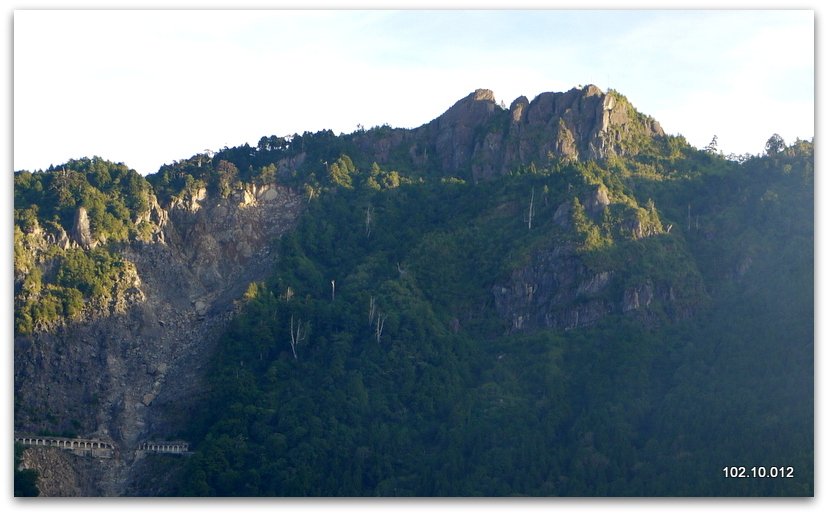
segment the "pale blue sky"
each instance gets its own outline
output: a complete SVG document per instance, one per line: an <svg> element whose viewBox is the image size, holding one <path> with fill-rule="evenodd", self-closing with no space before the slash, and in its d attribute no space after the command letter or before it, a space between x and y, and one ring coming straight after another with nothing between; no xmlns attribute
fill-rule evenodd
<svg viewBox="0 0 828 515"><path fill-rule="evenodd" d="M812 11L302 11L15 11L14 16L14 169L39 169L77 157L99 155L151 174L161 165L204 150L257 142L262 135L284 135L330 128L338 133L386 123L401 127L416 127L429 121L476 88L489 88L507 105L520 94L532 98L543 91L563 91L586 83L621 91L641 111L658 119L668 133L685 135L692 144L704 147L716 133L723 152L759 153L770 135L777 132L789 141L814 135L814 19Z"/></svg>

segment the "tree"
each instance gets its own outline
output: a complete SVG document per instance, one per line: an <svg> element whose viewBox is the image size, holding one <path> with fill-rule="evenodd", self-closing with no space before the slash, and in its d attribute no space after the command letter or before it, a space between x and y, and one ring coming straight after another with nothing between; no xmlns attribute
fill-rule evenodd
<svg viewBox="0 0 828 515"><path fill-rule="evenodd" d="M352 161L348 156L343 154L332 164L328 167L328 173L330 181L334 184L346 188L352 188L352 176L356 171L355 167Z"/></svg>
<svg viewBox="0 0 828 515"><path fill-rule="evenodd" d="M261 137L257 145L257 149L260 151L269 151L272 149L271 142L270 138L264 136L262 137Z"/></svg>
<svg viewBox="0 0 828 515"><path fill-rule="evenodd" d="M376 305L376 301L375 297L371 294L369 301L369 306L368 323L369 327L373 325L373 323L376 313L377 306Z"/></svg>
<svg viewBox="0 0 828 515"><path fill-rule="evenodd" d="M384 325L387 315L381 312L379 312L376 319L376 325L375 329L376 339L377 343L380 343L384 327Z"/></svg>
<svg viewBox="0 0 828 515"><path fill-rule="evenodd" d="M373 210L371 205L369 204L366 210L365 226L366 230L366 238L370 238L371 231L372 215Z"/></svg>
<svg viewBox="0 0 828 515"><path fill-rule="evenodd" d="M708 145L704 148L704 151L710 154L715 154L718 152L718 148L717 143L718 145L717 135L714 135L712 139Z"/></svg>
<svg viewBox="0 0 828 515"><path fill-rule="evenodd" d="M275 182L276 178L277 168L275 164L271 163L266 166L259 169L257 178L255 182L260 185L269 184Z"/></svg>
<svg viewBox="0 0 828 515"><path fill-rule="evenodd" d="M295 360L298 360L298 354L297 356L296 346L302 341L306 338L307 332L307 327L303 327L301 318L295 325L294 322L294 317L295 316L291 315L290 326L290 342L293 355Z"/></svg>
<svg viewBox="0 0 828 515"><path fill-rule="evenodd" d="M237 167L231 162L224 160L220 160L216 168L218 175L218 188L220 196L224 198L228 197L232 191L233 186L238 180L239 172Z"/></svg>
<svg viewBox="0 0 828 515"><path fill-rule="evenodd" d="M774 156L778 154L783 151L786 147L785 141L780 135L775 133L767 141L765 147L765 151L766 155L770 156Z"/></svg>
<svg viewBox="0 0 828 515"><path fill-rule="evenodd" d="M40 493L37 484L38 474L36 470L32 469L22 469L20 465L23 449L19 444L15 444L14 449L14 497L37 497Z"/></svg>

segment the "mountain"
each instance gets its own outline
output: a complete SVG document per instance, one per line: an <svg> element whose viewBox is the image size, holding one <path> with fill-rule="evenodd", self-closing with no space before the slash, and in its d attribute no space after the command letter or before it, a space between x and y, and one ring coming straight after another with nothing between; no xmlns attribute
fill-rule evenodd
<svg viewBox="0 0 828 515"><path fill-rule="evenodd" d="M45 436L70 446L98 445L100 458L34 444L20 451L21 468L41 472L36 483L43 495L452 496L479 495L813 495L813 143L770 138L766 154L734 161L670 135L618 93L589 86L499 105L490 90L477 90L425 125L411 130L384 126L337 136L330 131L278 137L180 160L147 177L101 158L81 158L44 171L15 173L15 432L19 438ZM761 467L785 478L739 481L724 476L731 466Z"/></svg>
<svg viewBox="0 0 828 515"><path fill-rule="evenodd" d="M381 152L374 151L376 144L368 138L368 149L373 150L374 158L380 162L386 161L384 147L389 146L389 154L401 146L407 147L411 167L431 167L450 175L471 176L475 180L488 179L531 162L544 163L551 157L586 161L604 159L611 156L637 155L654 137L665 136L660 125L652 119L637 112L623 96L614 91L604 94L594 85L561 93L550 92L538 95L531 103L524 97L517 98L506 111L497 104L492 91L481 89L460 100L440 117L401 138L399 144L392 141L380 145Z"/></svg>

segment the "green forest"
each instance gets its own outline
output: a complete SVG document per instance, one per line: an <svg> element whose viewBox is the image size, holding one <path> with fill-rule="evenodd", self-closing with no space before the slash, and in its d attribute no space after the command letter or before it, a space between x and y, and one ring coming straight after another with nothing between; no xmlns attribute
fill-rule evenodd
<svg viewBox="0 0 828 515"><path fill-rule="evenodd" d="M15 333L27 335L37 330L53 327L61 321L77 319L88 302L106 303L118 284L132 268L118 253L118 246L129 241L145 241L148 237L148 224L140 218L148 213L151 187L141 175L123 165L96 158L70 161L59 167L53 167L44 172L16 172L14 179L14 221ZM87 212L92 237L107 244L93 249L70 247L68 243L79 207ZM43 234L49 234L55 244L43 246Z"/></svg>
<svg viewBox="0 0 828 515"><path fill-rule="evenodd" d="M270 281L249 286L244 311L224 337L210 373L214 391L195 412L189 438L199 442L198 452L185 466L173 495L317 496L662 495L810 495L813 490L813 166L811 144L800 142L784 151L739 164L686 148L674 159L598 164L557 163L474 186L460 180L422 181L414 177L397 187L372 188L377 167L363 174L344 159L348 182L331 175L331 191L313 204L297 230L281 242L281 260ZM571 238L592 266L624 270L624 276L662 275L697 284L701 275L706 289L687 299L697 311L689 320L644 324L616 315L586 329L509 334L489 301L491 284L549 238ZM553 206L600 182L618 202L598 220L575 216L574 230L561 229L552 222ZM795 479L736 480L722 476L723 466L769 466L783 463L796 468ZM641 240L625 238L622 220L630 215L676 225L669 235ZM530 231L523 215L533 190L537 199L536 223ZM744 250L751 256L752 267L737 281L733 271ZM635 198L648 198L649 207L637 205Z"/></svg>
<svg viewBox="0 0 828 515"><path fill-rule="evenodd" d="M107 295L129 265L120 258L120 246L149 238L136 221L149 210L150 192L164 205L199 187L224 197L237 184L278 182L303 193L307 205L297 227L278 242L279 259L267 280L248 284L241 310L223 334L208 371L209 391L185 408L189 426L175 437L191 441L192 457L169 461L173 476L164 493L175 496L813 496L814 492L814 162L812 142L798 140L789 145L772 138L764 154L736 160L689 146L682 137L663 137L639 155L586 163L552 157L487 181L440 175L439 170L408 168L403 157L379 165L358 148L356 135L336 137L329 131L289 138L262 138L257 147L246 145L173 163L145 178L121 165L94 158L74 161L47 171L15 174L15 274L15 332L25 335L79 312L84 302ZM565 248L585 274L612 274L608 288L573 299L574 308L619 298L641 283L666 290L636 316L616 310L585 326L516 328L500 313L492 292L555 248ZM105 242L93 250L52 248L44 253L25 244L35 227L70 232L78 205L87 209L93 232ZM724 467L793 467L793 478L725 478ZM286 174L276 163L302 150L306 163ZM613 200L607 205L588 205L602 194Z"/></svg>

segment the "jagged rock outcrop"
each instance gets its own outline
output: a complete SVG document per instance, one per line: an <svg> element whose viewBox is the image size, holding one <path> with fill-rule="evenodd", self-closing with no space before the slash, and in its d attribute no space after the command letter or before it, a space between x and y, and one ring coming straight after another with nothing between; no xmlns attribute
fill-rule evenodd
<svg viewBox="0 0 828 515"><path fill-rule="evenodd" d="M101 490L97 486L100 481L100 474L106 468L106 464L100 464L90 458L82 458L56 448L39 448L35 447L24 450L21 459L21 468L39 470L37 484L41 497L63 497L96 496L101 495Z"/></svg>
<svg viewBox="0 0 828 515"><path fill-rule="evenodd" d="M67 480L53 490L54 495L122 495L135 463L134 449L141 440L154 436L166 437L182 428L187 416L186 406L199 394L206 361L219 334L236 309L235 302L250 282L264 279L275 257L274 242L295 223L302 205L298 195L283 187L272 184L261 186L248 185L225 198L214 198L201 191L173 202L165 209L155 203L140 221L152 224L150 238L123 246L122 254L133 273L124 274L122 294L108 296L108 311L101 305L100 316L91 316L28 336L15 335L15 430L33 433L52 431L112 439L121 451L119 457L102 466L110 467L106 482L98 476L77 472L75 487ZM60 455L53 460L60 470L69 471L77 468ZM39 469L44 460L34 461L32 466Z"/></svg>
<svg viewBox="0 0 828 515"><path fill-rule="evenodd" d="M529 263L512 271L508 280L493 286L492 291L496 309L509 326L509 332L545 329L567 330L591 326L612 313L633 317L647 324L654 324L665 319L681 320L691 316L693 307L701 301L703 288L700 282L685 281L679 278L660 278L632 279L625 271L610 270L595 270L587 265L572 244L560 243L533 252ZM688 291L681 291L675 283L687 282Z"/></svg>
<svg viewBox="0 0 828 515"><path fill-rule="evenodd" d="M563 201L557 208L553 216L553 221L559 225L565 228L571 226L571 221L572 203L569 201Z"/></svg>
<svg viewBox="0 0 828 515"><path fill-rule="evenodd" d="M145 212L139 213L134 222L135 226L139 228L148 228L148 231L139 231L138 235L138 239L147 243L165 243L165 229L169 221L169 217L167 211L161 207L155 195L149 194L148 199L149 208Z"/></svg>
<svg viewBox="0 0 828 515"><path fill-rule="evenodd" d="M46 234L45 239L46 245L53 245L58 247L64 250L70 248L72 244L72 242L69 237L65 230L61 226L57 225L54 232L50 232Z"/></svg>
<svg viewBox="0 0 828 515"><path fill-rule="evenodd" d="M510 332L543 328L570 329L591 325L614 310L613 302L601 294L609 289L612 271L593 273L582 263L573 247L562 244L534 253L529 264L513 271L507 283L494 286L492 290L497 311L509 322Z"/></svg>
<svg viewBox="0 0 828 515"><path fill-rule="evenodd" d="M561 93L549 92L540 94L529 103L525 97L520 97L512 103L510 110L510 123L489 131L482 139L487 144L478 146L476 150L487 156L501 155L498 166L488 168L472 165L472 175L476 178L485 178L534 162L540 165L546 163L550 157L574 160L600 160L610 156L635 154L637 150L630 140L637 138L646 139L665 135L657 122L636 112L626 99L614 92L604 93L597 87L591 85L580 89L574 89Z"/></svg>
<svg viewBox="0 0 828 515"><path fill-rule="evenodd" d="M99 242L93 238L87 212L85 208L81 206L77 210L75 216L71 233L74 241L81 247L88 250L95 247Z"/></svg>
<svg viewBox="0 0 828 515"><path fill-rule="evenodd" d="M610 205L610 201L607 188L603 184L594 187L588 196L584 200L582 203L587 213L594 217L596 217L600 215L606 207Z"/></svg>
<svg viewBox="0 0 828 515"><path fill-rule="evenodd" d="M530 102L524 95L515 99L507 110L500 106L491 90L479 89L457 102L443 114L425 125L412 130L386 129L354 135L354 143L380 164L386 163L392 155L407 155L414 167L439 171L444 175L484 180L533 163L539 166L545 165L552 158L586 161L604 159L611 156L636 155L648 140L664 136L663 130L655 120L639 113L623 96L613 91L605 93L593 84L585 87L564 92L543 92Z"/></svg>
<svg viewBox="0 0 828 515"><path fill-rule="evenodd" d="M512 102L509 109L511 116L511 120L512 124L517 125L523 122L525 118L525 113L528 107L529 103L528 98L524 96L520 96Z"/></svg>
<svg viewBox="0 0 828 515"><path fill-rule="evenodd" d="M459 170L466 166L474 156L479 136L480 129L500 110L495 101L493 91L484 89L479 89L456 103L442 115L418 130L434 148L434 154L439 160L439 166L444 170Z"/></svg>
<svg viewBox="0 0 828 515"><path fill-rule="evenodd" d="M298 200L291 196L289 207L286 203L285 190L274 185L257 186L249 184L233 192L227 199L208 199L205 189L201 189L193 195L173 202L169 210L170 223L165 232L168 243L180 252L182 259L193 269L206 290L213 290L221 285L231 283L251 265L267 258L271 250L267 244L278 232L280 217L284 216L283 212L294 212L298 206ZM205 202L209 202L209 209L204 209Z"/></svg>

